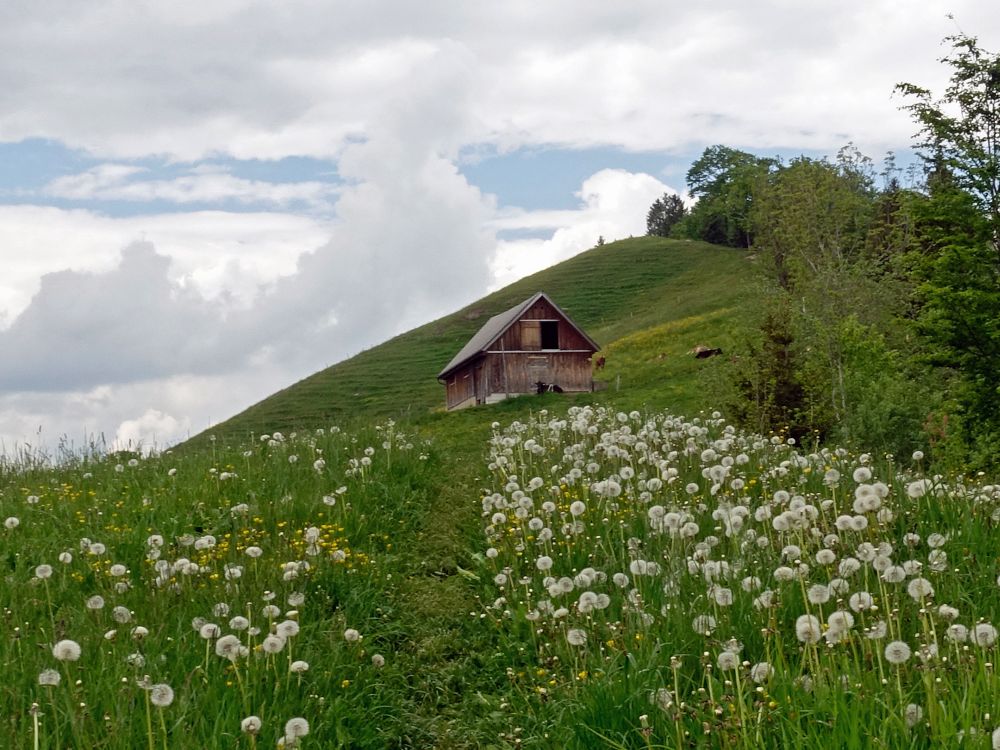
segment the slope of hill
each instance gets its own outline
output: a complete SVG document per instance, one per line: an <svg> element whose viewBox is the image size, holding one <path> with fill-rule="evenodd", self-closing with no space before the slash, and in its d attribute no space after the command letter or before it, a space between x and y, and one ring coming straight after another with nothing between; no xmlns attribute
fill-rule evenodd
<svg viewBox="0 0 1000 750"><path fill-rule="evenodd" d="M434 376L488 318L543 289L604 348L608 366L600 376L609 384L608 391L587 397L602 400L612 396L625 406L666 405L685 411L702 407L696 377L704 365L687 354L698 343L727 347L741 296L746 291L747 261L745 253L704 243L641 237L600 246L508 286L452 314L401 335L291 385L193 439L197 445L209 432L221 439L347 421L356 418L420 418L443 407L443 389Z"/></svg>

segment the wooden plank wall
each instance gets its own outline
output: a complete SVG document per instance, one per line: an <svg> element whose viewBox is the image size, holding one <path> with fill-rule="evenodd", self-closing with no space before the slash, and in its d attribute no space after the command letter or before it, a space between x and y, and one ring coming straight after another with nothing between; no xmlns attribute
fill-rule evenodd
<svg viewBox="0 0 1000 750"><path fill-rule="evenodd" d="M519 322L511 326L489 349L494 350L514 351L531 350L539 350L541 341L539 323L530 321L551 320L558 320L558 345L560 350L575 349L591 349L589 343L549 304L544 300L539 300L520 317Z"/></svg>
<svg viewBox="0 0 1000 750"><path fill-rule="evenodd" d="M483 380L490 393L534 393L538 381L558 385L566 391L590 391L592 387L592 372L589 353L558 352L487 354Z"/></svg>
<svg viewBox="0 0 1000 750"><path fill-rule="evenodd" d="M473 387L472 367L468 366L458 370L449 377L446 382L446 404L449 409L454 408L462 402L475 397L476 393Z"/></svg>

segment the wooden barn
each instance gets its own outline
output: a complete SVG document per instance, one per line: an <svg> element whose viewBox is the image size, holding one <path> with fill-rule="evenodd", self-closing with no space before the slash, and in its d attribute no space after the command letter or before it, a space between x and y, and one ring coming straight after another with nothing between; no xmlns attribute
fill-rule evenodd
<svg viewBox="0 0 1000 750"><path fill-rule="evenodd" d="M449 410L480 404L497 402L511 395L537 393L539 382L566 392L593 390L591 357L600 347L562 311L546 294L541 292L506 311L490 318L439 374L437 379L446 385L446 405Z"/></svg>

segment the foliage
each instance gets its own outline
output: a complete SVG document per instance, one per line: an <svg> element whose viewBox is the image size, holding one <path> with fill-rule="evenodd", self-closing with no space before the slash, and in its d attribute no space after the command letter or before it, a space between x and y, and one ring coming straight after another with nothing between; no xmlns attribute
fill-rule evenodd
<svg viewBox="0 0 1000 750"><path fill-rule="evenodd" d="M776 159L760 157L722 145L708 147L692 165L687 174L688 193L698 201L676 229L683 236L733 247L750 247L752 243L751 211L757 185L779 164Z"/></svg>
<svg viewBox="0 0 1000 750"><path fill-rule="evenodd" d="M951 79L941 99L934 100L929 90L905 82L896 88L912 101L906 107L920 126L919 144L929 175L927 197L917 203L922 257L917 267L922 274L920 323L938 364L956 370L960 380L957 395L966 442L980 464L996 464L995 446L1000 437L1000 328L1000 55L982 50L974 37L960 35L948 38L953 52L941 60L951 68Z"/></svg>
<svg viewBox="0 0 1000 750"><path fill-rule="evenodd" d="M654 201L647 213L647 235L665 237L670 236L672 228L686 215L686 208L683 201L678 194L671 193L666 193Z"/></svg>

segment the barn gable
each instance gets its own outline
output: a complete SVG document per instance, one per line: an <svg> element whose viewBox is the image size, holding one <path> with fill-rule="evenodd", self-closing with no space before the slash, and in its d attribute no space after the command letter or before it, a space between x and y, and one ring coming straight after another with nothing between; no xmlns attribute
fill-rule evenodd
<svg viewBox="0 0 1000 750"><path fill-rule="evenodd" d="M581 329L542 291L523 302L489 319L438 375L438 379L446 384L448 408L488 402L514 394L531 392L538 381L552 384L567 390L579 391L592 389L590 356L600 349L598 345Z"/></svg>

